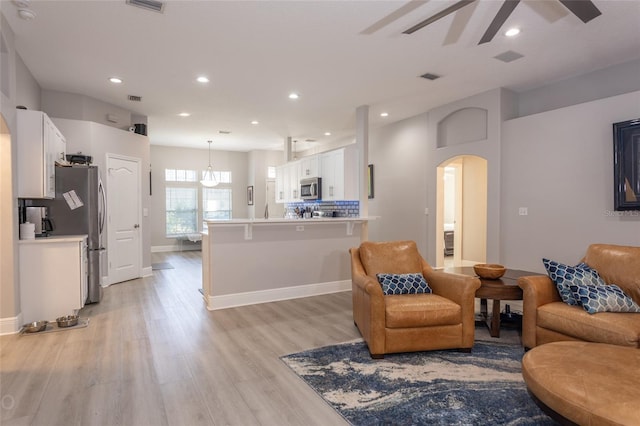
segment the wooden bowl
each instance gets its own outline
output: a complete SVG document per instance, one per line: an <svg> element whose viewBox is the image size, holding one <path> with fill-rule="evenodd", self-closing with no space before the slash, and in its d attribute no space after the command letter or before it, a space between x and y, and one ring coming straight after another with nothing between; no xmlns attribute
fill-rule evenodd
<svg viewBox="0 0 640 426"><path fill-rule="evenodd" d="M477 264L473 267L476 274L480 277L486 279L497 279L501 277L506 273L506 269L503 265L495 264Z"/></svg>

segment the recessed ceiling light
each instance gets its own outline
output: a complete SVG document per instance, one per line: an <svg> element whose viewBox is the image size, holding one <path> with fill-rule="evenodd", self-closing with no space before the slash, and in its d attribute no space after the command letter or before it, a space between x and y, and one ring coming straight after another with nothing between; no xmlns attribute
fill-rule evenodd
<svg viewBox="0 0 640 426"><path fill-rule="evenodd" d="M259 121L255 120L251 121L251 124L254 125L258 125L259 123Z"/></svg>
<svg viewBox="0 0 640 426"><path fill-rule="evenodd" d="M288 99L299 99L299 95L296 93L290 93L288 97L290 98Z"/></svg>
<svg viewBox="0 0 640 426"><path fill-rule="evenodd" d="M327 136L331 136L331 132L325 132L324 135Z"/></svg>
<svg viewBox="0 0 640 426"><path fill-rule="evenodd" d="M512 37L518 35L520 32L520 30L521 29L513 27L515 28L511 28L505 32L505 36Z"/></svg>
<svg viewBox="0 0 640 426"><path fill-rule="evenodd" d="M178 115L182 117L186 117L190 116L190 113L186 112L182 112L178 114Z"/></svg>
<svg viewBox="0 0 640 426"><path fill-rule="evenodd" d="M116 84L119 84L123 82L123 80L119 78L115 77L111 77L110 79L109 77L109 81Z"/></svg>
<svg viewBox="0 0 640 426"><path fill-rule="evenodd" d="M379 115L382 117L388 117L389 114L387 112L383 112Z"/></svg>
<svg viewBox="0 0 640 426"><path fill-rule="evenodd" d="M195 80L200 83L208 83L210 80L205 76L200 76Z"/></svg>

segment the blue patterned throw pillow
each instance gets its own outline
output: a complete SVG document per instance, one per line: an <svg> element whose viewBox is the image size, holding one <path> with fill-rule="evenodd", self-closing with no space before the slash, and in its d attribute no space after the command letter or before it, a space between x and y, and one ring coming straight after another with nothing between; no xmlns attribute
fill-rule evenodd
<svg viewBox="0 0 640 426"><path fill-rule="evenodd" d="M383 293L387 295L413 294L426 293L431 293L431 289L421 273L399 274L383 274L381 273L377 275L378 280L382 287Z"/></svg>
<svg viewBox="0 0 640 426"><path fill-rule="evenodd" d="M569 266L547 259L543 259L543 263L551 280L555 283L561 298L564 302L570 305L579 305L580 303L575 298L573 293L570 288L570 285L577 285L596 286L605 285L604 281L600 277L596 270L592 269L585 264L586 268L580 265L576 266Z"/></svg>
<svg viewBox="0 0 640 426"><path fill-rule="evenodd" d="M623 292L621 288L616 285L602 285L598 286L578 284L570 284L570 288L576 300L590 315L599 312L629 312L640 313L640 306L630 297Z"/></svg>

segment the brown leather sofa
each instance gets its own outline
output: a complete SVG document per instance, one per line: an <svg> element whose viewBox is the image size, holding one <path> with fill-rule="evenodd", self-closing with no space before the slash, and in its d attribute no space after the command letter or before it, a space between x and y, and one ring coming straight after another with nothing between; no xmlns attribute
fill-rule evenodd
<svg viewBox="0 0 640 426"><path fill-rule="evenodd" d="M523 289L523 321L522 340L525 348L531 348L548 342L572 340L605 343L640 348L640 313L622 313L602 312L595 314L589 314L582 307L565 304L561 299L556 287L548 276L529 276L518 278L518 285ZM603 280L609 284L616 284L637 303L640 304L640 247L600 244L589 245L587 252L582 261L598 272Z"/></svg>
<svg viewBox="0 0 640 426"><path fill-rule="evenodd" d="M351 262L353 311L354 321L368 346L372 358L381 358L387 353L393 353L456 348L471 350L474 343L474 303L475 293L481 282L476 278L433 270L418 252L415 242L411 241L391 242L363 242L359 248L350 248ZM385 295L375 275L379 273L405 274L410 273L422 273L434 293L428 294Z"/></svg>

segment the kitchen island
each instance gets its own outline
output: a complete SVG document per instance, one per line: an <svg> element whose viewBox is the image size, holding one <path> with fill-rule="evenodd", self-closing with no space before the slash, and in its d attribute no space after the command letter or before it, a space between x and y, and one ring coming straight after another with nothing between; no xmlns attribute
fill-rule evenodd
<svg viewBox="0 0 640 426"><path fill-rule="evenodd" d="M348 248L359 246L370 218L351 218L277 219L239 219L224 221L206 221L203 234L202 253L203 275L202 290L207 309L212 310L350 290L351 286Z"/></svg>

